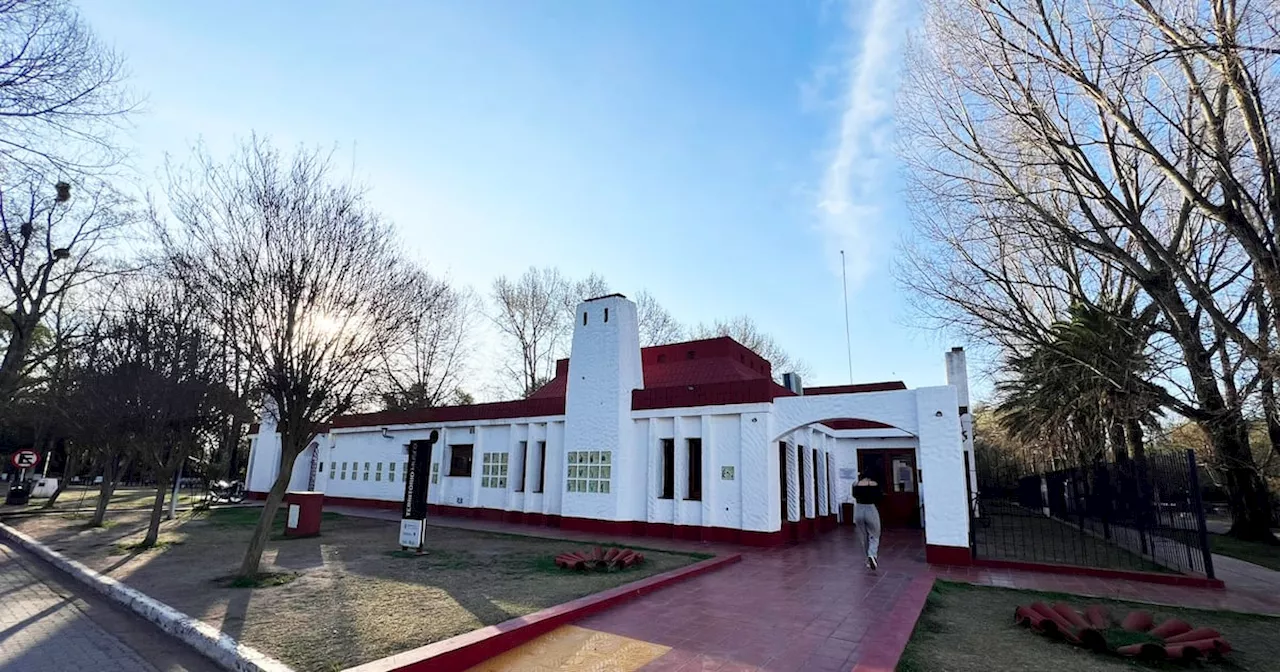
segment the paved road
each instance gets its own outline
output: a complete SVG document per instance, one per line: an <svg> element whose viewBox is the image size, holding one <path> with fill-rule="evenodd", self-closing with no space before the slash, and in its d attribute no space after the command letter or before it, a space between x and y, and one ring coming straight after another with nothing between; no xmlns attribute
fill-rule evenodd
<svg viewBox="0 0 1280 672"><path fill-rule="evenodd" d="M0 540L0 672L61 672L67 670L92 670L96 672L213 672L219 668L139 617L116 606L20 549Z"/></svg>

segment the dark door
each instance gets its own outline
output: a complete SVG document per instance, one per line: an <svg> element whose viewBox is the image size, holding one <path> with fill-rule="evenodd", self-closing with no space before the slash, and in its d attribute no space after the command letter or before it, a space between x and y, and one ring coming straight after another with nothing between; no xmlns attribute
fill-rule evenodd
<svg viewBox="0 0 1280 672"><path fill-rule="evenodd" d="M886 527L920 527L920 509L918 487L918 474L914 451L890 449L858 450L859 473L866 474L880 484L885 494L879 508L882 525Z"/></svg>

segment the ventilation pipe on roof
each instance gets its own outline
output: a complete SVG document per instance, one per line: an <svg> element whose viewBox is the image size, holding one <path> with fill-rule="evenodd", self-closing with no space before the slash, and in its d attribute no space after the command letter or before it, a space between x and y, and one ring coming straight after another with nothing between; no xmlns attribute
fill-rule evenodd
<svg viewBox="0 0 1280 672"><path fill-rule="evenodd" d="M784 373L782 377L782 385L797 395L802 396L804 393L800 375L796 373L793 372L789 373Z"/></svg>

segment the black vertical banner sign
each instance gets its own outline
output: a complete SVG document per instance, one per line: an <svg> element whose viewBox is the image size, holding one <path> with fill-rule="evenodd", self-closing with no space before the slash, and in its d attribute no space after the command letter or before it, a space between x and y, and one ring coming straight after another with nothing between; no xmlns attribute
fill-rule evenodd
<svg viewBox="0 0 1280 672"><path fill-rule="evenodd" d="M437 430L432 430L427 440L409 442L408 471L405 482L405 497L402 517L408 519L425 520L427 511L427 497L430 480L430 468L433 445L438 440L439 434Z"/></svg>

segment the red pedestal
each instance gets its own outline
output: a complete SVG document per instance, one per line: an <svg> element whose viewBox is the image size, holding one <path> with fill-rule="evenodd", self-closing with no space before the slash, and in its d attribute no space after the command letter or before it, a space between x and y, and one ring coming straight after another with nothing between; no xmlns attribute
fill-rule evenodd
<svg viewBox="0 0 1280 672"><path fill-rule="evenodd" d="M286 515L286 524L284 534L290 537L300 537L319 535L324 496L323 492L295 491L286 493L285 501Z"/></svg>

